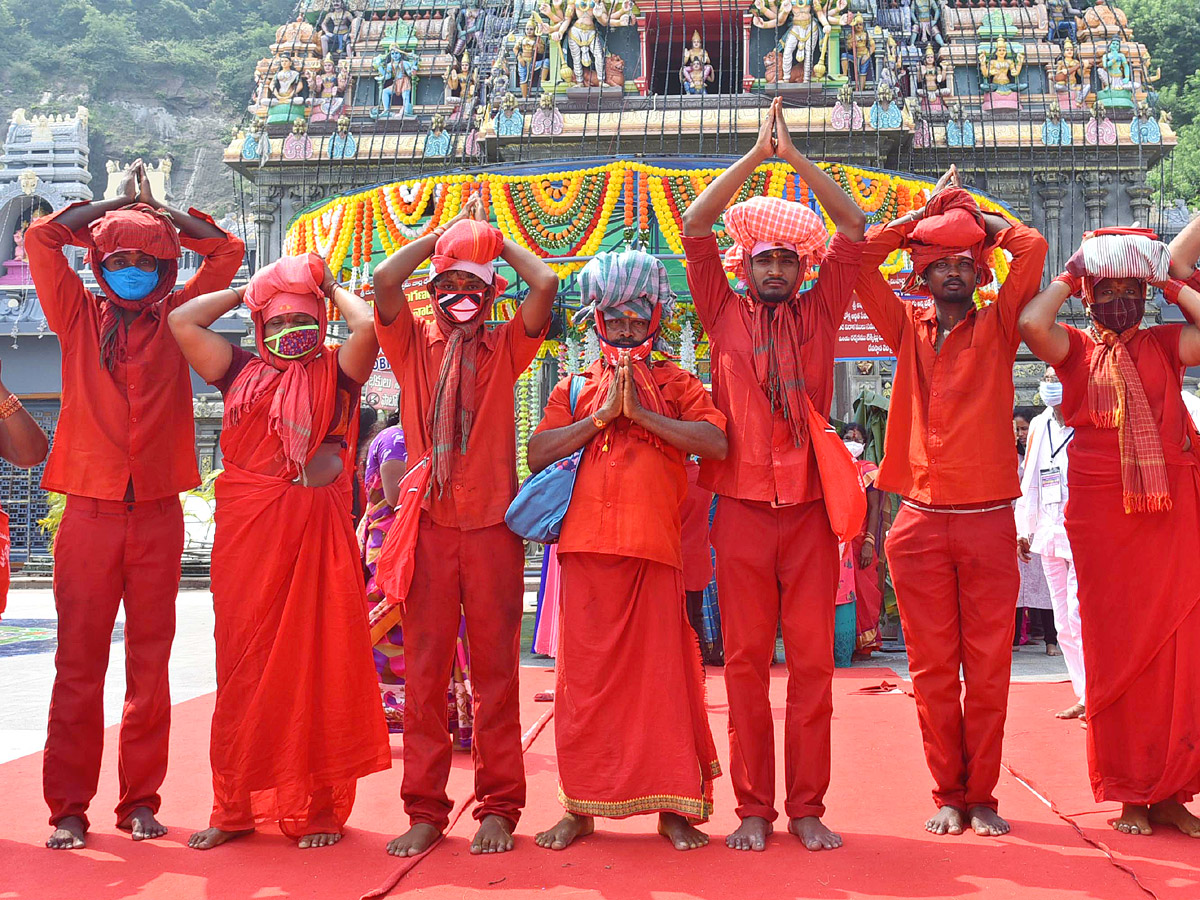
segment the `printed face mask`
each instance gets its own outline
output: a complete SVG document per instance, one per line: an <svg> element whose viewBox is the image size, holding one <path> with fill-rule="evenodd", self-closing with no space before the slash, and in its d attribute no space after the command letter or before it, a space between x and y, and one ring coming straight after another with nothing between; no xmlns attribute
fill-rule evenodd
<svg viewBox="0 0 1200 900"><path fill-rule="evenodd" d="M474 291L437 292L436 297L440 308L454 321L460 323L467 323L476 317L482 309L487 290Z"/></svg>
<svg viewBox="0 0 1200 900"><path fill-rule="evenodd" d="M1039 394L1044 404L1048 407L1056 407L1061 405L1063 392L1061 383L1042 382L1039 386Z"/></svg>
<svg viewBox="0 0 1200 900"><path fill-rule="evenodd" d="M120 269L104 271L104 280L120 298L130 301L138 301L143 299L151 293L159 282L159 274L157 270L146 271L134 266L128 266Z"/></svg>
<svg viewBox="0 0 1200 900"><path fill-rule="evenodd" d="M853 457L856 459L860 458L866 446L861 442L850 440L844 441L845 445Z"/></svg>
<svg viewBox="0 0 1200 900"><path fill-rule="evenodd" d="M1120 297L1102 304L1092 304L1088 311L1093 320L1102 326L1119 334L1137 325L1142 319L1144 315L1145 302L1143 298L1130 298Z"/></svg>
<svg viewBox="0 0 1200 900"><path fill-rule="evenodd" d="M298 359L305 356L318 346L320 339L319 326L315 324L290 327L264 339L264 343L275 356L285 359Z"/></svg>

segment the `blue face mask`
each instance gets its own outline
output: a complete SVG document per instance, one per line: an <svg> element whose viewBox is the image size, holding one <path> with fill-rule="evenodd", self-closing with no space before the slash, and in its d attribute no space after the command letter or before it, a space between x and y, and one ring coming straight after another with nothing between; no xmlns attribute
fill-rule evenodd
<svg viewBox="0 0 1200 900"><path fill-rule="evenodd" d="M131 301L142 300L152 292L159 282L159 274L157 270L151 271L146 271L133 266L128 266L120 269L104 271L104 280L120 298Z"/></svg>

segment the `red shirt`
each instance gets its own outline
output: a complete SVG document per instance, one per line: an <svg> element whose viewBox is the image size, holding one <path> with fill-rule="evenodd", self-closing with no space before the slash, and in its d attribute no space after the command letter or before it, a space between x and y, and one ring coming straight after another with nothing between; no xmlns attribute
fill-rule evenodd
<svg viewBox="0 0 1200 900"><path fill-rule="evenodd" d="M429 512L433 523L469 531L501 523L517 489L514 385L519 377L535 358L549 325L536 337L528 337L520 310L507 322L474 338L483 343L479 350L475 394L475 416L466 453L453 455L450 482L440 496L436 488L431 493ZM380 345L399 383L401 419L410 462L418 461L430 448L431 443L427 421L447 344L435 321L415 317L405 302L391 325L380 324L376 310L376 329Z"/></svg>
<svg viewBox="0 0 1200 900"><path fill-rule="evenodd" d="M131 483L136 500L160 499L198 486L191 380L188 367L168 326L166 313L198 295L227 288L242 263L244 243L234 235L201 240L180 236L182 245L206 257L200 268L184 286L128 323L126 359L106 369L100 355L101 300L86 288L61 251L68 244L88 246L86 234L75 234L56 221L61 212L35 221L26 231L25 246L39 302L50 328L59 336L62 356L62 404L57 429L41 484L47 490L106 500L123 500ZM211 223L212 219L192 209L190 214Z"/></svg>
<svg viewBox="0 0 1200 900"><path fill-rule="evenodd" d="M781 411L773 411L755 372L750 301L729 286L715 235L681 238L687 262L687 280L697 312L710 341L713 396L717 407L728 417L729 453L725 460L703 460L699 485L721 495L788 505L815 500L822 496L817 468L808 438L797 448ZM833 401L833 368L837 331L852 298L864 244L836 233L820 268L815 286L798 299L805 313L801 355L806 390L817 410L828 413Z"/></svg>
<svg viewBox="0 0 1200 900"><path fill-rule="evenodd" d="M1038 293L1048 244L1037 230L1015 223L999 234L999 246L1012 255L1011 270L994 303L981 309L972 309L935 350L938 329L935 306L920 307L899 299L877 269L898 246L916 223L882 228L870 237L863 255L863 269L857 286L858 298L880 334L897 355L885 445L876 486L926 505L943 506L1010 500L1020 495L1015 442L1011 422L1014 398L1013 367L1020 342L1017 321L1022 307Z"/></svg>
<svg viewBox="0 0 1200 900"><path fill-rule="evenodd" d="M583 552L647 559L682 570L681 527L681 505L687 493L684 452L662 441L662 447L630 434L631 420L621 417L585 447L558 545L558 553ZM666 361L649 366L667 404L666 416L687 422L706 421L725 431L726 417L718 410L698 378ZM534 434L563 427L591 416L602 370L598 361L582 374L586 381L578 394L574 417L570 411L569 394L571 375L561 380L551 392L544 415ZM597 440L608 447L596 456L592 449Z"/></svg>

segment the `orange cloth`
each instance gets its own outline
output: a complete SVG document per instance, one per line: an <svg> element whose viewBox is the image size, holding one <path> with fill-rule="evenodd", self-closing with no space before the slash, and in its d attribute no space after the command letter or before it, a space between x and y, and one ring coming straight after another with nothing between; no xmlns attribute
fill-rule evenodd
<svg viewBox="0 0 1200 900"><path fill-rule="evenodd" d="M563 585L559 645L555 668L555 744L560 782L559 800L570 813L617 818L662 811L674 812L694 822L706 821L712 811L712 783L721 771L707 719L704 700L704 676L696 636L687 622L680 569L642 558L564 551L560 548ZM643 494L670 493L668 486L642 481ZM663 508L645 514L649 523L666 528Z"/></svg>
<svg viewBox="0 0 1200 900"><path fill-rule="evenodd" d="M927 505L953 505L1009 500L1021 495L1011 421L1014 393L1012 368L1020 342L1016 321L1022 308L1037 293L1047 249L1046 240L1035 230L1017 223L999 233L998 246L1013 255L1010 271L993 304L970 312L945 339L939 351L934 349L938 329L935 306L919 307L899 299L878 270L889 254L903 244L914 223L875 230L866 245L857 291L860 302L884 340L897 354L884 454L877 483L879 490L896 493Z"/></svg>
<svg viewBox="0 0 1200 900"><path fill-rule="evenodd" d="M589 446L600 453L584 452L558 544L558 553L582 552L647 559L678 569L682 569L681 524L680 506L687 492L683 452L663 442L661 447L631 435L632 423L623 416L602 433L598 432ZM726 418L717 410L700 380L670 362L658 362L648 367L665 402L667 417L688 421L707 421L724 431ZM579 393L574 416L570 412L569 388L572 377L563 378L550 394L544 417L534 433L560 428L589 417L601 380L601 362L596 362L583 375L584 383Z"/></svg>
<svg viewBox="0 0 1200 900"><path fill-rule="evenodd" d="M723 496L780 503L802 503L822 497L819 476L807 433L798 447L781 411L772 412L767 394L755 373L752 308L749 301L729 286L715 235L682 238L687 264L687 279L698 314L711 342L713 398L718 409L728 417L729 453L725 460L703 460L699 485ZM817 410L824 414L831 408L833 396L833 368L837 331L850 302L864 244L835 233L824 258L815 286L798 298L802 310L800 358L805 388Z"/></svg>
<svg viewBox="0 0 1200 900"><path fill-rule="evenodd" d="M698 487L699 465L689 458L685 464L688 484L687 492L681 508L682 524L682 554L685 591L703 591L713 579L713 569L710 536L710 513L713 497L712 492Z"/></svg>
<svg viewBox="0 0 1200 900"><path fill-rule="evenodd" d="M433 492L427 506L433 523L473 530L501 523L517 489L515 420L513 391L517 378L531 364L545 336L545 331L534 337L528 337L519 309L509 321L474 338L480 341L475 393L474 437L465 454L454 454L449 484L443 493ZM393 323L385 326L376 319L376 331L382 348L400 385L401 420L410 459L420 459L430 448L428 417L447 343L435 321L415 318L405 302Z"/></svg>
<svg viewBox="0 0 1200 900"><path fill-rule="evenodd" d="M269 423L275 393L268 391L234 423L226 415L221 441L225 469L216 481L216 529L212 558L212 591L216 617L217 689L210 748L215 799L210 825L227 830L248 828L264 821L278 821L283 832L293 837L315 832L340 832L352 808L357 779L391 766L391 755L372 661L362 569L350 511L357 420L341 444L342 475L328 486L312 488L294 482L294 464L284 458L281 440ZM339 368L336 351L325 349L306 366L312 381L313 422L330 422L337 402ZM307 459L311 459L326 434L319 428L310 437Z"/></svg>
<svg viewBox="0 0 1200 900"><path fill-rule="evenodd" d="M886 552L896 590L926 759L935 784L933 795L936 806L950 805L964 811L975 804L996 810L995 787L1000 774L1003 735L1011 673L1012 642L1020 580L1017 563L1014 515L1011 507L963 514L923 510L902 504L889 534Z"/></svg>
<svg viewBox="0 0 1200 900"><path fill-rule="evenodd" d="M1118 431L1094 426L1089 403L1088 372L1098 346L1088 335L1068 326L1071 350L1055 370L1063 384L1062 414L1076 434L1068 448L1070 501L1064 518L1076 565L1088 684L1088 753L1092 787L1096 799L1144 804L1173 799L1186 803L1200 788L1200 671L1195 664L1200 645L1200 441L1181 398L1181 365L1178 353L1181 324L1145 328L1127 343L1163 446L1172 505L1169 511L1130 514L1124 511Z"/></svg>
<svg viewBox="0 0 1200 900"><path fill-rule="evenodd" d="M165 313L198 295L228 287L243 259L243 242L233 235L203 240L181 237L182 245L205 257L204 263L183 288L167 295L157 317L142 313L128 325L126 360L118 360L111 371L102 364L100 343L102 310L98 297L86 289L61 252L66 245L90 246L90 236L74 234L56 221L59 214L36 220L26 231L25 245L38 299L51 329L58 335L62 348L62 408L51 453L42 478L43 489L101 499L122 500L131 481L138 501L176 495L199 484L195 450L191 379L188 367L168 327ZM211 222L209 218L193 210L191 214Z"/></svg>

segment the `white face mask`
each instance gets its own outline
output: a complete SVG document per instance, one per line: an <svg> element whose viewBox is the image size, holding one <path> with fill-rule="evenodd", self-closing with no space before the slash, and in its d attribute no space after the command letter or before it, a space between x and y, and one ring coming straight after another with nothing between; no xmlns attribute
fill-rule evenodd
<svg viewBox="0 0 1200 900"><path fill-rule="evenodd" d="M861 442L850 440L848 440L843 442L853 457L856 459L860 458L866 446Z"/></svg>
<svg viewBox="0 0 1200 900"><path fill-rule="evenodd" d="M1040 382L1039 387L1039 394L1044 404L1048 407L1056 407L1061 405L1063 392L1061 383Z"/></svg>

